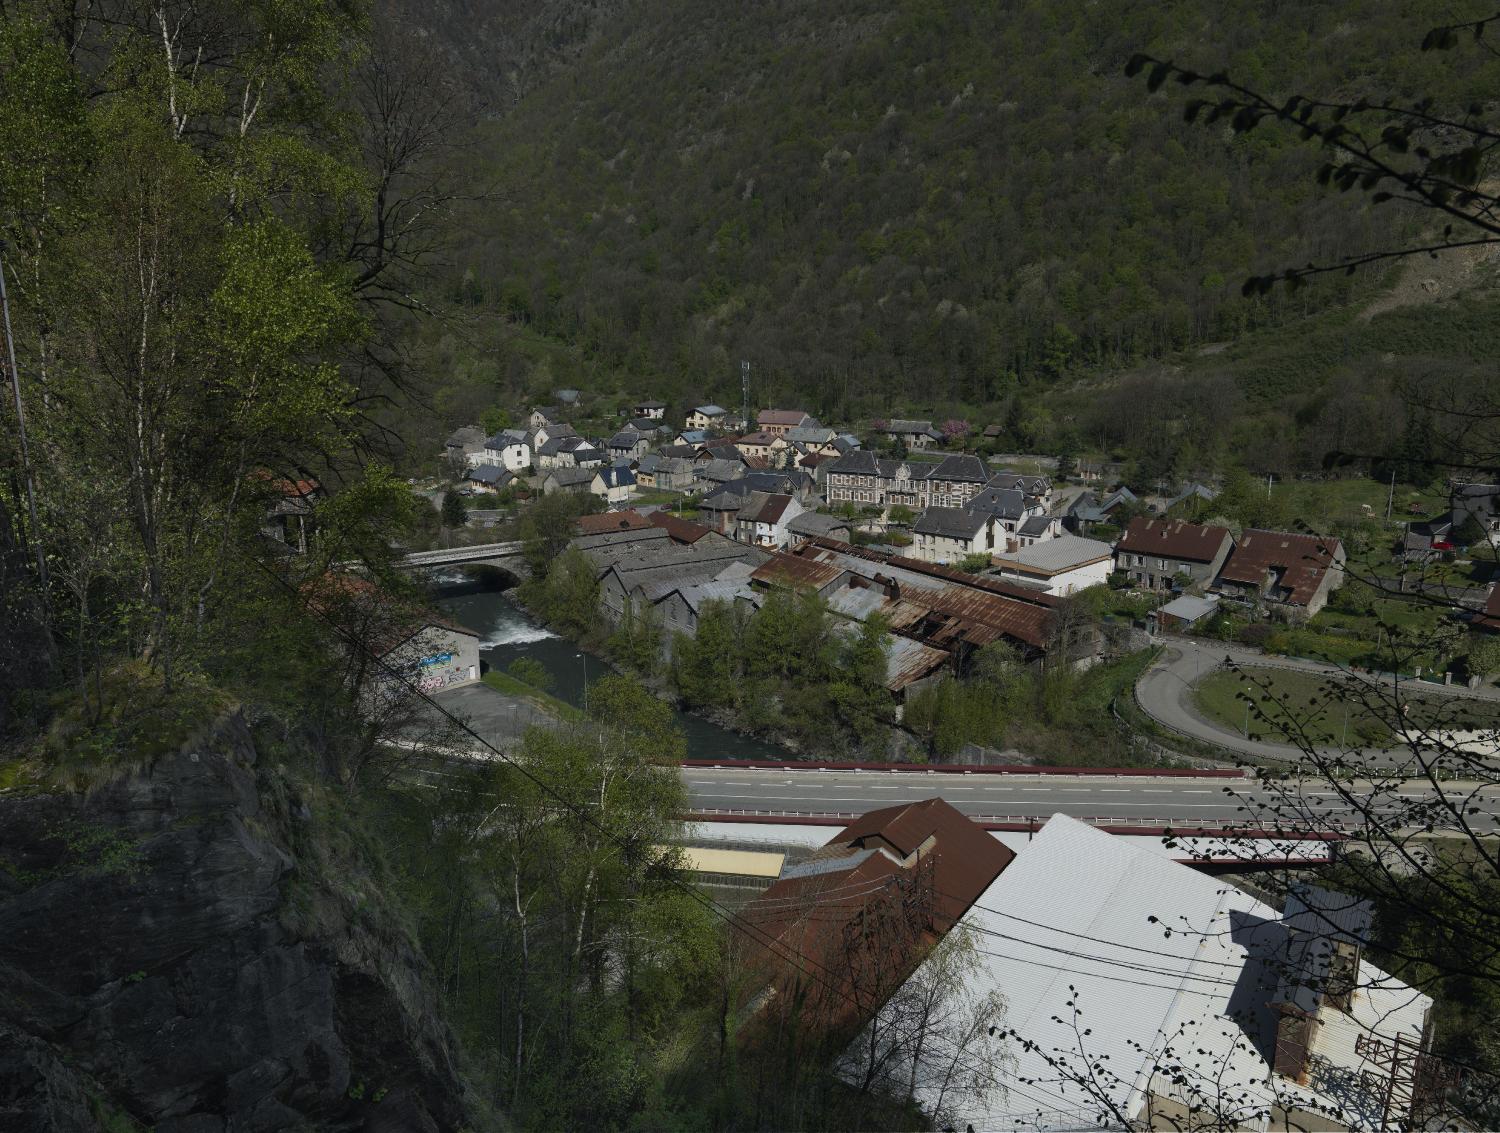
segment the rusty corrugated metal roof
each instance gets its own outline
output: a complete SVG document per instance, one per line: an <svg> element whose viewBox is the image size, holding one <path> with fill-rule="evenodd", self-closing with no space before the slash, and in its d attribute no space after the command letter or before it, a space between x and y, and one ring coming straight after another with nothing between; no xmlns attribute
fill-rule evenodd
<svg viewBox="0 0 1500 1133"><path fill-rule="evenodd" d="M756 568L750 576L752 581L775 586L820 589L844 574L844 569L836 565L781 552L773 552L771 558Z"/></svg>

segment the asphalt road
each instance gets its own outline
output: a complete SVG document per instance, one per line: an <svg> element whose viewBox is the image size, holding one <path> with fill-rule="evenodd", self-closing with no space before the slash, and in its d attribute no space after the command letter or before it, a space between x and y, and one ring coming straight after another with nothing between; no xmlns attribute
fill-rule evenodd
<svg viewBox="0 0 1500 1133"><path fill-rule="evenodd" d="M1202 715L1193 703L1192 686L1228 659L1250 671L1257 668L1279 668L1331 676L1348 676L1338 668L1309 660L1271 656L1226 643L1204 644L1180 637L1167 640L1161 659L1141 676L1134 691L1138 706L1161 725L1188 736L1216 745L1238 755L1277 762L1298 763L1307 756L1293 745L1246 737ZM1490 700L1500 699L1500 691L1492 688L1474 690L1422 681L1404 681L1402 688L1434 695L1467 696ZM1392 750L1363 749L1349 755L1369 767L1391 767L1410 763L1413 755L1406 747Z"/></svg>
<svg viewBox="0 0 1500 1133"><path fill-rule="evenodd" d="M776 815L857 815L872 809L941 796L965 814L992 821L1044 819L1056 813L1128 826L1254 824L1273 821L1273 806L1290 799L1296 812L1324 830L1359 824L1357 810L1329 791L1311 786L1263 786L1251 780L1197 777L1030 775L797 770L687 767L682 772L695 812ZM1412 781L1395 792L1380 795L1381 808L1389 812L1404 809L1431 795L1430 789ZM1486 789L1470 802L1488 812L1487 827L1493 828L1500 789Z"/></svg>

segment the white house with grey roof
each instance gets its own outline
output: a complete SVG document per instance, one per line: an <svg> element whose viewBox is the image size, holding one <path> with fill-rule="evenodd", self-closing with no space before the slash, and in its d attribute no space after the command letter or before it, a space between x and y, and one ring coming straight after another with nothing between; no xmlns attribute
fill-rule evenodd
<svg viewBox="0 0 1500 1133"><path fill-rule="evenodd" d="M723 428L727 410L722 407L711 403L695 407L687 416L685 420L685 429L690 430L710 430Z"/></svg>
<svg viewBox="0 0 1500 1133"><path fill-rule="evenodd" d="M1061 596L1106 582L1113 568L1113 551L1110 545L1100 541L1065 534L1013 550L1001 549L993 554L992 561L1002 579Z"/></svg>
<svg viewBox="0 0 1500 1133"><path fill-rule="evenodd" d="M954 507L927 507L912 526L913 538L912 557L922 561L943 564L957 563L970 555L989 553L993 549L996 526L994 518L983 512Z"/></svg>
<svg viewBox="0 0 1500 1133"><path fill-rule="evenodd" d="M467 459L469 466L490 465L503 468L514 473L532 466L533 455L526 429L506 429L486 438L479 449L469 455Z"/></svg>

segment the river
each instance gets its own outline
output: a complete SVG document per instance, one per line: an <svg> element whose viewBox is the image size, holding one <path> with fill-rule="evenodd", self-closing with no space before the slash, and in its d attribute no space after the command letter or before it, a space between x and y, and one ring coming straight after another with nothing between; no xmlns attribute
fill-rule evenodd
<svg viewBox="0 0 1500 1133"><path fill-rule="evenodd" d="M429 579L435 606L458 622L480 633L480 657L488 668L503 670L518 658L525 657L539 662L553 677L552 695L582 708L587 686L614 671L603 661L580 650L575 643L546 629L494 584L474 579L460 571L435 572ZM675 720L686 736L689 758L765 759L784 760L791 757L786 750L729 730L695 715L676 711Z"/></svg>

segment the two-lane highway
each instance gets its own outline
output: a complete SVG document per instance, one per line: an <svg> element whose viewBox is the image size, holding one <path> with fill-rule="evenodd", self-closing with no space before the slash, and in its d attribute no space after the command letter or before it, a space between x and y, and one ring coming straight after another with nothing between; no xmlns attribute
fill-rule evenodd
<svg viewBox="0 0 1500 1133"><path fill-rule="evenodd" d="M1296 794L1293 807L1286 806L1296 788L1237 778L972 773L758 768L689 766L682 773L695 814L822 815L849 816L900 803L940 796L969 816L996 822L1044 819L1057 812L1105 824L1194 826L1259 825L1274 822L1278 805L1288 823L1295 816L1332 830L1360 825L1360 811L1323 785L1309 785ZM1433 795L1430 788L1411 781L1398 790L1375 793L1377 809L1393 814ZM1500 803L1500 792L1485 790L1468 802L1493 812Z"/></svg>

